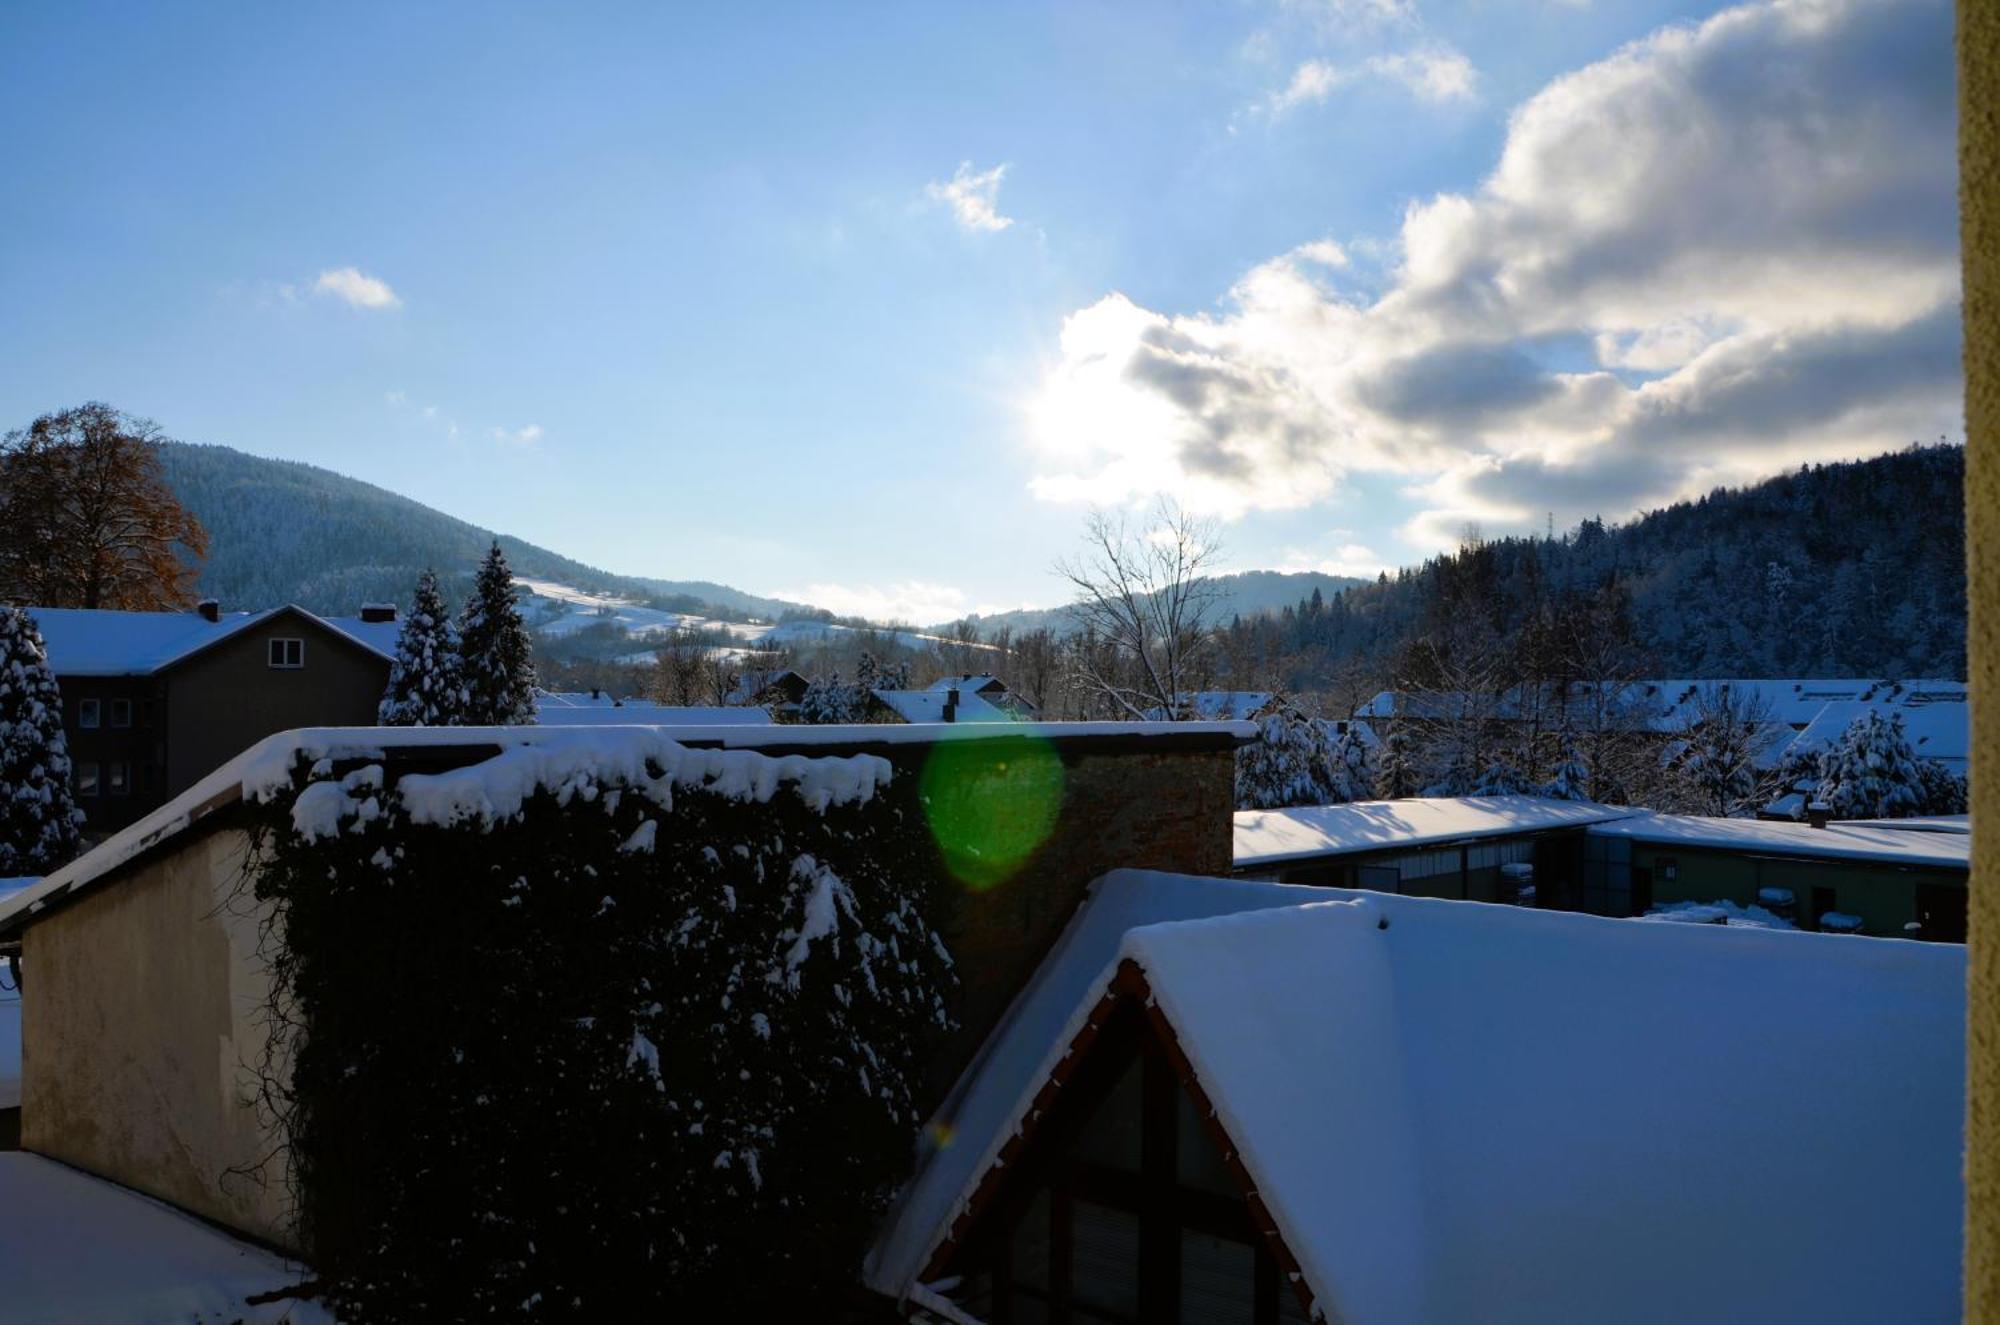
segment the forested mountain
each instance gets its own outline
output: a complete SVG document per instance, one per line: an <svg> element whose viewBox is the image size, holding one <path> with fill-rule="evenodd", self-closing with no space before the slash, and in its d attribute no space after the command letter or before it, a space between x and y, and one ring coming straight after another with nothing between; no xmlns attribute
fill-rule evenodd
<svg viewBox="0 0 2000 1325"><path fill-rule="evenodd" d="M1215 616L1220 619L1274 614L1295 606L1315 592L1327 597L1370 582L1362 579L1311 572L1251 571L1213 576L1212 585L1216 592ZM1017 633L1045 629L1065 634L1075 626L1068 608L1060 607L1017 610L966 619L985 637L1005 627Z"/></svg>
<svg viewBox="0 0 2000 1325"><path fill-rule="evenodd" d="M1482 542L1344 593L1308 599L1274 618L1237 622L1228 635L1235 665L1302 690L1326 689L1336 677L1367 673L1387 682L1411 646L1448 628L1441 615L1479 614L1494 635L1505 638L1569 600L1614 604L1638 667L1652 674L1687 678L1775 676L1964 677L1966 627L1961 448L1940 443L1857 462L1811 466L1742 490L1719 490L1615 526L1592 520L1557 538L1513 538Z"/></svg>
<svg viewBox="0 0 2000 1325"><path fill-rule="evenodd" d="M160 452L165 480L208 532L211 550L200 568L197 592L233 608L257 608L292 602L320 612L345 613L368 601L406 601L423 567L436 567L452 602L457 602L495 534L382 488L306 464L258 457L221 446L169 443ZM513 568L520 576L552 580L585 591L623 596L658 607L720 617L773 616L797 606L702 582L676 582L614 575L510 536L496 535Z"/></svg>

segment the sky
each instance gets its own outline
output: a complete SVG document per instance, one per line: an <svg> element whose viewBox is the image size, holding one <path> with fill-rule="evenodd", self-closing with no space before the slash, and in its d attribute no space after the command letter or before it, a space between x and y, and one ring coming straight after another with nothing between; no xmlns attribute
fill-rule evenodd
<svg viewBox="0 0 2000 1325"><path fill-rule="evenodd" d="M0 23L0 428L91 399L154 419L170 436L322 465L617 573L716 581L867 616L924 621L1062 600L1052 563L1075 549L1087 512L1174 500L1218 520L1227 566L1372 574L1450 547L1470 524L1490 535L1631 513L1796 466L1962 435L1951 9L1948 0L1818 0L1733 7L1638 0L1222 0L1206 4L539 5L5 5Z"/></svg>

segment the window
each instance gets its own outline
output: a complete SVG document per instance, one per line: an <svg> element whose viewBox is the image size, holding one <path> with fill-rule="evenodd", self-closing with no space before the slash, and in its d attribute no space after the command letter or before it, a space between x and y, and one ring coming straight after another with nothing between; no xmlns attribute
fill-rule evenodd
<svg viewBox="0 0 2000 1325"><path fill-rule="evenodd" d="M132 726L133 718L133 705L130 699L119 698L110 701L110 725L114 728L128 728Z"/></svg>
<svg viewBox="0 0 2000 1325"><path fill-rule="evenodd" d="M75 773L77 794L81 797L95 797L99 791L99 766L93 762L81 762L75 765Z"/></svg>
<svg viewBox="0 0 2000 1325"><path fill-rule="evenodd" d="M131 765L125 762L111 762L106 767L106 789L109 794L119 796L129 795L131 788Z"/></svg>
<svg viewBox="0 0 2000 1325"><path fill-rule="evenodd" d="M269 664L270 668L291 669L303 668L303 639L293 638L273 638L268 641L269 651Z"/></svg>
<svg viewBox="0 0 2000 1325"><path fill-rule="evenodd" d="M100 725L101 701L94 698L78 700L78 726L83 729L97 729Z"/></svg>

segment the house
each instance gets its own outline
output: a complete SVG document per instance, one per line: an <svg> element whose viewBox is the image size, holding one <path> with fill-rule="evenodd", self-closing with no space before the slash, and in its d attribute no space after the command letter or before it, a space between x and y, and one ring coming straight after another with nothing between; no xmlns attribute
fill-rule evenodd
<svg viewBox="0 0 2000 1325"><path fill-rule="evenodd" d="M1958 1313L1965 959L1961 948L1857 943L1806 934L1631 925L1584 916L1351 892L1290 906L1283 885L1118 872L1101 881L934 1120L915 1175L867 1261L876 1291L954 1319L1318 1320L1370 1325L1707 1322L1954 1320Z"/></svg>
<svg viewBox="0 0 2000 1325"><path fill-rule="evenodd" d="M809 679L791 668L754 669L741 674L725 699L725 704L731 706L762 706L781 719L795 715L799 704L810 684Z"/></svg>
<svg viewBox="0 0 2000 1325"><path fill-rule="evenodd" d="M1036 706L1024 697L1011 690L1003 680L990 674L964 674L935 680L926 689L936 692L955 690L963 696L972 695L1021 719L1032 719L1036 713Z"/></svg>
<svg viewBox="0 0 2000 1325"><path fill-rule="evenodd" d="M1249 730L1216 724L1007 724L1003 725L413 728L320 729L272 735L56 873L0 901L0 973L11 956L30 974L21 993L20 1140L25 1149L137 1190L273 1246L297 1248L297 1194L272 1120L242 1076L271 1043L269 943L286 941L268 905L252 898L248 830L267 797L292 797L294 769L327 772L287 809L294 824L310 821L327 794L362 785L461 796L467 813L441 822L475 836L505 798L560 787L562 812L599 825L616 799L595 789L658 777L672 790L624 804L658 806L638 851L702 859L701 843L676 839L677 809L695 813L705 787L755 819L781 784L814 805L846 786L892 831L920 889L945 901L942 937L957 972L957 1026L934 1063L918 1064L927 1111L970 1060L1072 916L1090 880L1124 861L1214 872L1228 867L1234 750ZM944 762L961 785L1007 785L1007 770L1037 765L1050 776L1029 781L1037 813L1025 816L1021 797L987 796L955 819L924 792L924 773ZM751 907L775 908L785 891L735 852L707 853ZM456 921L404 948L470 972L486 960ZM527 858L494 887L531 886L539 863ZM591 961L597 940L557 933L548 943L578 943L573 960ZM983 831L978 811L1004 800L1008 811ZM437 1099L436 1109L466 1111L467 1100Z"/></svg>
<svg viewBox="0 0 2000 1325"><path fill-rule="evenodd" d="M393 607L368 607L358 617L322 617L295 606L252 612L222 612L211 599L192 612L133 612L81 609L32 608L64 700L64 730L74 767L76 797L93 837L116 831L147 814L247 747L274 732L296 727L373 724L387 682L400 627Z"/></svg>
<svg viewBox="0 0 2000 1325"><path fill-rule="evenodd" d="M934 687L922 690L900 690L878 689L871 692L870 720L874 721L910 723L1004 723L1022 720L1012 708L993 704L980 695L951 688L939 689Z"/></svg>
<svg viewBox="0 0 2000 1325"><path fill-rule="evenodd" d="M636 725L698 726L766 726L772 723L770 711L758 706L672 706L641 698L616 698L602 691L556 692L537 690L537 723L547 726Z"/></svg>
<svg viewBox="0 0 2000 1325"><path fill-rule="evenodd" d="M1592 825L1588 830L1582 909L1608 914L1641 914L1661 903L1726 901L1741 906L1762 906L1805 927L1964 942L1971 836L1952 831L1912 831L1861 824L1816 825L1776 821L1645 814Z"/></svg>
<svg viewBox="0 0 2000 1325"><path fill-rule="evenodd" d="M1586 826L1645 813L1636 809L1530 796L1497 797L1413 798L1237 812L1233 820L1234 872L1239 877L1423 896L1490 901L1515 901L1534 897L1539 884L1545 899L1581 874Z"/></svg>

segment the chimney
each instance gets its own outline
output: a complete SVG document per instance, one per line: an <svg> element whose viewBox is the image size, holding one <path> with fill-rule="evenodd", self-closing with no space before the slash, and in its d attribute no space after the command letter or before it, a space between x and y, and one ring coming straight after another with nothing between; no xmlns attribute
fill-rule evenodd
<svg viewBox="0 0 2000 1325"><path fill-rule="evenodd" d="M213 623L219 622L220 612L219 600L212 598L206 598L197 603L196 612L203 620Z"/></svg>
<svg viewBox="0 0 2000 1325"><path fill-rule="evenodd" d="M1824 829L1829 826L1831 811L1831 807L1823 801L1814 800L1806 805L1808 823L1815 828Z"/></svg>
<svg viewBox="0 0 2000 1325"><path fill-rule="evenodd" d="M394 623L398 617L398 610L394 604L371 603L360 606L360 620L364 623Z"/></svg>
<svg viewBox="0 0 2000 1325"><path fill-rule="evenodd" d="M946 689L942 713L942 720L948 723L955 722L955 714L959 699L959 690L955 687Z"/></svg>

